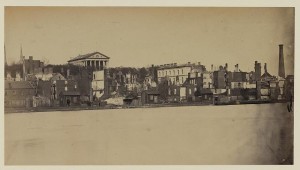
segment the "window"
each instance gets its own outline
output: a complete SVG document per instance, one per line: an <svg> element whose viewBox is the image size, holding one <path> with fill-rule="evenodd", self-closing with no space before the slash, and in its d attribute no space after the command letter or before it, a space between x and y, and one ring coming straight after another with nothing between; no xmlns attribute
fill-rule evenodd
<svg viewBox="0 0 300 170"><path fill-rule="evenodd" d="M149 95L149 100L153 101L154 99L153 95Z"/></svg>
<svg viewBox="0 0 300 170"><path fill-rule="evenodd" d="M94 75L94 81L95 79L95 73Z"/></svg>
<svg viewBox="0 0 300 170"><path fill-rule="evenodd" d="M181 77L182 81L183 84L183 77Z"/></svg>
<svg viewBox="0 0 300 170"><path fill-rule="evenodd" d="M165 72L167 76L167 71L165 71Z"/></svg>
<svg viewBox="0 0 300 170"><path fill-rule="evenodd" d="M173 70L173 75L175 75L175 70Z"/></svg>
<svg viewBox="0 0 300 170"><path fill-rule="evenodd" d="M182 75L183 73L183 68L182 70Z"/></svg>
<svg viewBox="0 0 300 170"><path fill-rule="evenodd" d="M12 93L14 94L12 95L16 95L16 91L14 89Z"/></svg>
<svg viewBox="0 0 300 170"><path fill-rule="evenodd" d="M171 71L169 71L169 75L171 75Z"/></svg>
<svg viewBox="0 0 300 170"><path fill-rule="evenodd" d="M178 76L179 74L179 70L177 70L178 72Z"/></svg>
<svg viewBox="0 0 300 170"><path fill-rule="evenodd" d="M189 94L193 93L192 92L192 89L189 89Z"/></svg>
<svg viewBox="0 0 300 170"><path fill-rule="evenodd" d="M65 87L65 91L68 91L68 87L66 85Z"/></svg>
<svg viewBox="0 0 300 170"><path fill-rule="evenodd" d="M174 93L175 95L177 91L175 90L177 89L174 89Z"/></svg>
<svg viewBox="0 0 300 170"><path fill-rule="evenodd" d="M168 91L169 95L171 95L171 91L170 87Z"/></svg>

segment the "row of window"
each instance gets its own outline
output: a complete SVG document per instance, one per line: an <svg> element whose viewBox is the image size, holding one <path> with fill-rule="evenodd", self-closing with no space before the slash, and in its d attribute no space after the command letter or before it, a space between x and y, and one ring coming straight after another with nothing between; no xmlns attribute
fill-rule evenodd
<svg viewBox="0 0 300 170"><path fill-rule="evenodd" d="M35 94L33 92L23 91L22 90L20 94L18 94L19 95L23 96L29 94ZM16 89L15 91L14 89L12 92L12 95L17 95L17 93ZM7 90L6 92L5 90L5 96L9 95L8 94Z"/></svg>
<svg viewBox="0 0 300 170"><path fill-rule="evenodd" d="M192 89L189 89L188 91L188 95L189 93L191 96L192 92ZM173 89L174 93L175 96L177 93L177 89L175 89L177 88ZM168 93L169 91L169 95L171 95L171 90L170 87ZM197 88L195 86L194 91L197 91Z"/></svg>
<svg viewBox="0 0 300 170"><path fill-rule="evenodd" d="M158 71L158 75L161 77L162 76L172 75L172 71L170 70L168 71ZM180 71L178 68L177 73L177 75L180 75ZM177 71L173 70L173 74L175 77L176 72ZM181 70L181 74L184 74L184 72L182 68Z"/></svg>

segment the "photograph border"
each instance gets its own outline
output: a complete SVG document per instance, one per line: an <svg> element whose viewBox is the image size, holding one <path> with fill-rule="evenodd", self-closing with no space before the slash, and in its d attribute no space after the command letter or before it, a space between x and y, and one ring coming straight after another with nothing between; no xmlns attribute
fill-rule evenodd
<svg viewBox="0 0 300 170"><path fill-rule="evenodd" d="M299 56L297 57L299 53L299 46L297 47L299 40L299 35L296 30L299 30L299 13L298 9L300 3L295 1L290 1L290 2L279 0L245 0L241 1L235 0L228 0L224 1L220 0L207 0L203 1L189 0L184 1L176 0L169 0L162 2L158 0L147 1L145 0L118 1L100 0L101 1L93 0L80 1L64 0L47 0L43 1L31 0L2 0L0 11L2 15L0 15L1 26L0 28L1 32L0 37L1 35L0 45L4 46L4 7L7 6L98 6L107 7L111 6L116 7L295 7L295 56L294 57L295 87L300 87L300 79L299 75L300 67L296 64ZM86 166L56 166L58 165L50 166L5 166L4 163L4 95L1 95L1 103L2 113L0 117L1 124L0 132L1 144L0 153L0 169L48 169L114 169L179 169L198 169L202 168L209 169L267 169L300 169L299 162L299 139L299 133L300 123L294 123L294 165L270 165L266 166L260 165L254 165L250 166L244 165L228 165L224 166L202 165L194 165L164 166L152 165L142 166L130 165L122 166L108 165ZM295 99L294 122L300 122L298 114L299 112L299 96L295 95ZM1 81L1 94L4 94L4 71L0 72L2 77ZM294 94L300 94L299 88L295 88ZM4 67L4 56L0 62L1 67ZM4 49L0 48L1 57L4 53Z"/></svg>

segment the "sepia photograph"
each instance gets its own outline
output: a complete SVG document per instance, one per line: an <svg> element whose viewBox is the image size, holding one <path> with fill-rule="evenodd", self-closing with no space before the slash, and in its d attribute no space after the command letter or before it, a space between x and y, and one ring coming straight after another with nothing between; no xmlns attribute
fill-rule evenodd
<svg viewBox="0 0 300 170"><path fill-rule="evenodd" d="M181 165L294 165L294 125L295 7L146 7L64 6L4 6L4 103L4 165Z"/></svg>

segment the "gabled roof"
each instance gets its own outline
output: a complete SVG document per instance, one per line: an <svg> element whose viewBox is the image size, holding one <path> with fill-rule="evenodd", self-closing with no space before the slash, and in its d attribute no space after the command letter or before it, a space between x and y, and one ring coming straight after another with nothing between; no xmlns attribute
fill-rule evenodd
<svg viewBox="0 0 300 170"><path fill-rule="evenodd" d="M34 88L30 82L26 81L5 81L5 89L34 89Z"/></svg>
<svg viewBox="0 0 300 170"><path fill-rule="evenodd" d="M270 77L274 77L271 75L267 72L266 72L261 76L261 78Z"/></svg>
<svg viewBox="0 0 300 170"><path fill-rule="evenodd" d="M99 52L92 52L94 53L89 53L84 55L80 55L68 61L69 62L75 61L79 60L86 59L96 54L98 54L102 56L107 59L111 58Z"/></svg>

